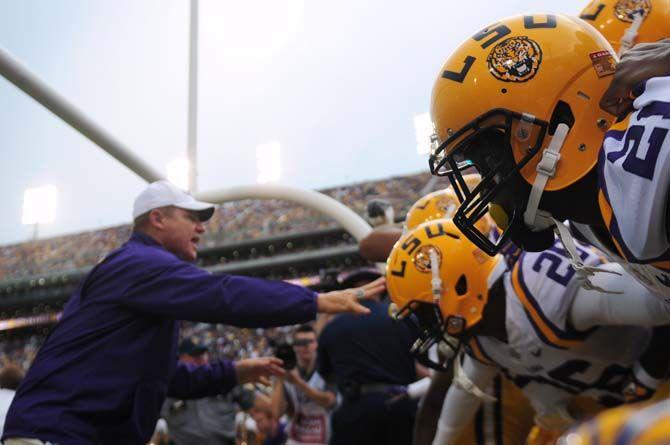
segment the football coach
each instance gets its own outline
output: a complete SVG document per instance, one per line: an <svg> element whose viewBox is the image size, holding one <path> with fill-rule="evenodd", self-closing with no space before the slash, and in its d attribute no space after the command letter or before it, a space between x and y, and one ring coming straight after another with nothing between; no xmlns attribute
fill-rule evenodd
<svg viewBox="0 0 670 445"><path fill-rule="evenodd" d="M275 358L262 358L236 362L220 361L199 367L177 361L178 320L231 324L240 327L267 327L304 323L315 318L317 313L369 313L357 300L380 294L386 285L380 280L360 288L318 294L305 288L282 282L230 275L213 275L193 265L197 255L197 243L205 230L204 224L213 214L215 206L199 201L166 181L158 181L149 185L136 199L133 208L134 227L130 240L108 255L88 273L64 307L62 317L42 346L17 392L7 415L3 438L5 445L24 444L80 445L85 444L143 445L149 441L166 396L184 399L224 394L240 383L263 380L269 376L282 374L281 361Z"/></svg>

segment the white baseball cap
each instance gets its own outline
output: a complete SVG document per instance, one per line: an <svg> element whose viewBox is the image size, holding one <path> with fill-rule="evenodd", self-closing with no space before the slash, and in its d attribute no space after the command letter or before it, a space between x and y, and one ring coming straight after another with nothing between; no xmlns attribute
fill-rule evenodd
<svg viewBox="0 0 670 445"><path fill-rule="evenodd" d="M201 221L207 221L213 214L215 205L198 201L186 192L180 189L170 182L166 180L161 180L149 184L145 190L140 193L134 202L133 209L133 219L154 209L167 206L172 206L183 209L197 211Z"/></svg>

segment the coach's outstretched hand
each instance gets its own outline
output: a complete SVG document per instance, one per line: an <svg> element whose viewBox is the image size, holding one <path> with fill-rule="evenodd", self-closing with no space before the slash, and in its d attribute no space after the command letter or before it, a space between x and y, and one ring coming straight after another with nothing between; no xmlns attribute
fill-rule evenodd
<svg viewBox="0 0 670 445"><path fill-rule="evenodd" d="M670 75L670 39L664 39L657 42L649 43L642 43L625 52L617 66L612 82L600 101L600 108L618 117L622 117L632 109L632 103L631 92L636 85L653 77Z"/></svg>
<svg viewBox="0 0 670 445"><path fill-rule="evenodd" d="M282 366L283 361L275 357L261 357L255 358L239 360L234 363L238 384L253 383L259 383L268 386L271 384L270 379L271 376L285 376L285 371Z"/></svg>
<svg viewBox="0 0 670 445"><path fill-rule="evenodd" d="M369 299L380 295L385 291L386 287L385 278L382 277L361 287L341 290L318 294L317 299L317 311L321 313L332 314L347 312L358 314L369 314L370 310L359 303L360 300Z"/></svg>

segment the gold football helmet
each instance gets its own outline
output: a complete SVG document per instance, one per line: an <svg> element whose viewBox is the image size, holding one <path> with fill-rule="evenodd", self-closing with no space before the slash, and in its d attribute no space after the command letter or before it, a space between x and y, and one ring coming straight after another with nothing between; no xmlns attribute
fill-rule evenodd
<svg viewBox="0 0 670 445"><path fill-rule="evenodd" d="M445 189L439 190L430 193L422 197L411 206L406 215L405 224L406 230L411 230L423 223L434 219L451 218L458 207L460 203L455 193L449 188Z"/></svg>
<svg viewBox="0 0 670 445"><path fill-rule="evenodd" d="M595 27L609 42L620 56L637 43L652 42L670 37L670 0L592 0L581 12L580 17Z"/></svg>
<svg viewBox="0 0 670 445"><path fill-rule="evenodd" d="M490 255L497 253L511 235L516 244L525 249L532 248L524 238L548 227L539 227L537 212L542 192L563 190L580 180L594 168L604 134L615 118L599 109L598 103L611 80L617 60L609 43L592 27L580 19L551 14L508 17L483 29L461 44L445 62L434 85L431 103L431 113L436 132L436 140L429 161L432 174L449 176L462 203L454 217L455 224L473 242ZM504 233L496 242L476 228L476 222L489 212ZM483 178L475 189L470 189L463 179L462 169L475 168ZM541 238L542 243L551 245L554 235Z"/></svg>
<svg viewBox="0 0 670 445"><path fill-rule="evenodd" d="M435 219L419 225L398 240L388 258L386 270L387 287L396 318L408 318L413 315L419 325L421 336L414 349L420 353L424 352L435 342L444 341L450 348L458 349L458 342L454 345L453 338L462 341L467 339L469 330L480 322L489 294L489 286L500 277L505 267L500 255L492 257L488 256L463 236L450 219Z"/></svg>
<svg viewBox="0 0 670 445"><path fill-rule="evenodd" d="M420 224L435 219L451 219L460 203L459 199L451 187L444 189L432 192L424 196L414 203L407 213L405 221L405 230L412 230ZM484 233L488 233L493 229L494 225L493 221L487 216L478 221L479 229ZM464 180L470 189L474 189L481 179L478 174L468 174L463 176Z"/></svg>

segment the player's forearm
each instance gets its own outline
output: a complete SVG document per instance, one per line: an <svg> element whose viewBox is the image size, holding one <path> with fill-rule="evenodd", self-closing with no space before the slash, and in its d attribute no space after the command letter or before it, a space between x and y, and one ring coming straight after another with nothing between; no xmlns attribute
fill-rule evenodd
<svg viewBox="0 0 670 445"><path fill-rule="evenodd" d="M625 271L619 264L610 263L602 267L618 272L622 275L616 275L608 273L597 273L590 279L595 285L613 292L620 292L620 294L611 294L580 288L576 294L569 314L572 325L577 329L583 331L595 326L621 325L656 326L667 324L670 320L670 305L654 295Z"/></svg>
<svg viewBox="0 0 670 445"><path fill-rule="evenodd" d="M475 414L482 400L453 385L449 389L443 405L442 410L437 426L437 430L433 441L433 445L450 445L455 444Z"/></svg>
<svg viewBox="0 0 670 445"><path fill-rule="evenodd" d="M387 258L391 251L395 242L399 239L402 234L402 230L396 227L384 227L380 228L376 228L362 239L359 244L359 248L361 256L366 259L371 261L384 262Z"/></svg>
<svg viewBox="0 0 670 445"><path fill-rule="evenodd" d="M456 384L452 384L447 392L438 424L433 445L450 445L455 443L472 419L481 403L481 399ZM469 357L465 355L460 372L463 374L461 379L465 378L480 390L485 391L490 385L492 380L498 372L496 368L478 363Z"/></svg>

